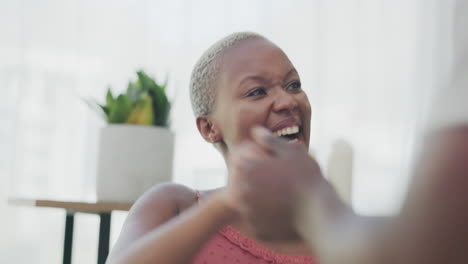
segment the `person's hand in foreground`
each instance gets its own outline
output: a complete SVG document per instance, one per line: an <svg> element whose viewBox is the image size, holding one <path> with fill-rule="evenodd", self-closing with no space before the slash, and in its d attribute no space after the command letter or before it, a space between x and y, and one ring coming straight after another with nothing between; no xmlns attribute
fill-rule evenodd
<svg viewBox="0 0 468 264"><path fill-rule="evenodd" d="M230 184L234 190L239 190L239 204L245 205L243 212L254 223L259 235L265 239L275 240L294 239L297 234L293 223L299 207L298 199L301 193L313 192L314 188L324 182L320 169L316 161L309 155L303 144L292 144L272 134L268 130L258 126L252 132L253 141L241 144L233 153L230 160L234 164Z"/></svg>
<svg viewBox="0 0 468 264"><path fill-rule="evenodd" d="M311 246L319 257L321 263L375 264L392 263L424 264L437 263L468 263L468 183L468 127L459 127L432 134L424 151L402 210L398 216L386 218L377 218L357 216L341 201L331 186L322 178L317 163L300 147L291 145L262 129L256 129L253 134L253 140L240 147L232 158L236 161L236 165L232 184L236 184L237 180L245 185L239 197L245 205L244 211L253 221L263 237L273 239L285 239L297 232L310 242Z"/></svg>

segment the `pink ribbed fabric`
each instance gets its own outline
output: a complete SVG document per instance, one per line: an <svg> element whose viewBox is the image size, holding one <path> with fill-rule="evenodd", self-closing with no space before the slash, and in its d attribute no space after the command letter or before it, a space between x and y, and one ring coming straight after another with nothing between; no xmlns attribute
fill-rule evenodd
<svg viewBox="0 0 468 264"><path fill-rule="evenodd" d="M204 245L202 249L193 260L192 264L236 264L240 263L249 264L266 263L289 264L315 264L319 263L311 256L295 255L286 255L277 253L269 249L239 232L229 225L224 227L220 230ZM200 198L199 192L197 190L197 197Z"/></svg>

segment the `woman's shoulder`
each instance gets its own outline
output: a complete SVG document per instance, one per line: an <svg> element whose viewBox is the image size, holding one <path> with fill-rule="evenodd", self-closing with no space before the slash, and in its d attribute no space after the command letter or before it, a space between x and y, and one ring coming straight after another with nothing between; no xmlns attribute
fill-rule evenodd
<svg viewBox="0 0 468 264"><path fill-rule="evenodd" d="M177 211L182 210L186 208L191 206L197 202L197 192L194 190L184 185L175 183L163 183L156 185L144 193L137 201L134 206L156 206L165 204L168 205L172 205L172 207L176 207Z"/></svg>
<svg viewBox="0 0 468 264"><path fill-rule="evenodd" d="M113 250L117 252L126 247L131 243L169 220L177 215L186 208L194 204L197 200L197 196L195 191L183 185L172 183L164 183L156 185L144 193L134 204L130 210L125 222L118 240Z"/></svg>

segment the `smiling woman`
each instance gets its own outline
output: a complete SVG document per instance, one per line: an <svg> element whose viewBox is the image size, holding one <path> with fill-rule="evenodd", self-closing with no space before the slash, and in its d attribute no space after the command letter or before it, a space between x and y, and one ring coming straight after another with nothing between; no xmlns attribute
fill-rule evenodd
<svg viewBox="0 0 468 264"><path fill-rule="evenodd" d="M198 129L204 139L215 146L224 157L228 171L232 171L230 153L246 140L250 139L252 129L256 126L263 126L294 144L308 148L309 141L311 110L307 96L302 89L298 72L283 51L270 41L258 34L246 32L232 34L220 40L204 53L193 69L191 84L191 96ZM180 185L166 184L157 186L143 195L132 209L125 223L120 236L109 258L109 263L213 263L268 263L273 260L277 263L315 263L312 253L303 240L292 231L286 241L274 242L262 240L251 227L251 223L241 214L243 205L239 203L237 196L240 190L234 185L219 189L199 192Z"/></svg>
<svg viewBox="0 0 468 264"><path fill-rule="evenodd" d="M205 88L192 85L192 90L200 90L204 88L206 93L211 92L216 99L211 108L197 116L197 127L206 141L213 143L223 154L225 158L229 155L229 149L249 138L251 128L256 125L261 125L276 133L280 131L281 135L292 134L292 129L298 128L294 138L307 146L309 145L310 121L311 113L310 106L307 96L301 88L300 78L297 71L283 51L274 44L263 37L252 33L239 33L225 38L228 39L244 35L244 40L238 40L233 47L227 49L212 62L218 69L218 74L211 84ZM199 103L193 95L192 103L197 110ZM195 72L204 65L200 63L195 66ZM212 56L209 49L205 56ZM217 89L208 90L209 87L216 87ZM222 45L223 41L217 44Z"/></svg>
<svg viewBox="0 0 468 264"><path fill-rule="evenodd" d="M270 38L284 50L300 74L300 81L313 107L310 144L321 164L325 164L331 143L339 137L350 143L354 151L352 204L356 211L369 215L386 215L397 211L406 186L410 151L415 142L413 133L425 113L422 108L449 67L444 57L451 52L451 1L425 0L320 1L300 0L290 2L278 0L199 1L181 0L110 0L98 1L82 0L0 1L0 20L5 27L0 32L0 85L3 99L0 103L0 147L0 215L4 224L0 226L0 263L59 263L62 257L63 232L58 226L65 225L60 211L10 207L6 201L11 196L76 200L95 200L95 147L98 129L102 124L79 98L101 96L109 84L123 90L118 84L125 83L134 70L142 68L160 75L169 74L171 82L168 88L171 96L176 94L170 128L176 133L173 181L198 189L214 188L225 184L226 170L221 154L200 138L191 112L188 91L190 73L197 59L214 42L229 33L247 29L259 32ZM97 258L97 217L89 215L77 216L80 229L74 242L73 263L91 263ZM118 213L112 222L111 246L115 241L126 213ZM251 95L263 94L260 89Z"/></svg>

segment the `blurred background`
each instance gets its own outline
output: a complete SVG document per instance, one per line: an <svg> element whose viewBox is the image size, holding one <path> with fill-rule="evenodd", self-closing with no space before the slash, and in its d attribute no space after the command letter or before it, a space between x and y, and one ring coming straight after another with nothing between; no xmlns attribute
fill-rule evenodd
<svg viewBox="0 0 468 264"><path fill-rule="evenodd" d="M168 93L173 103L170 128L176 135L174 166L174 181L199 189L222 186L227 178L222 158L197 132L188 94L190 72L196 60L215 41L234 31L255 31L264 35L283 48L297 68L313 108L311 147L321 163L325 163L332 143L338 139L345 139L354 149L353 207L361 214L386 215L397 211L404 196L411 169L411 161L434 89L444 82L450 59L452 1L440 0L238 0L234 1L204 0L197 1L183 0L0 0L0 263L61 263L63 242L64 210L10 206L7 201L9 197L23 197L77 200L95 199L96 155L99 129L106 125L83 103L82 98L102 99L109 84L115 91L123 91L130 79L135 79L135 71L141 68L159 80L169 77ZM73 263L94 263L97 256L98 216L79 214L76 219L73 252ZM111 240L115 242L126 214L120 211L113 217Z"/></svg>

